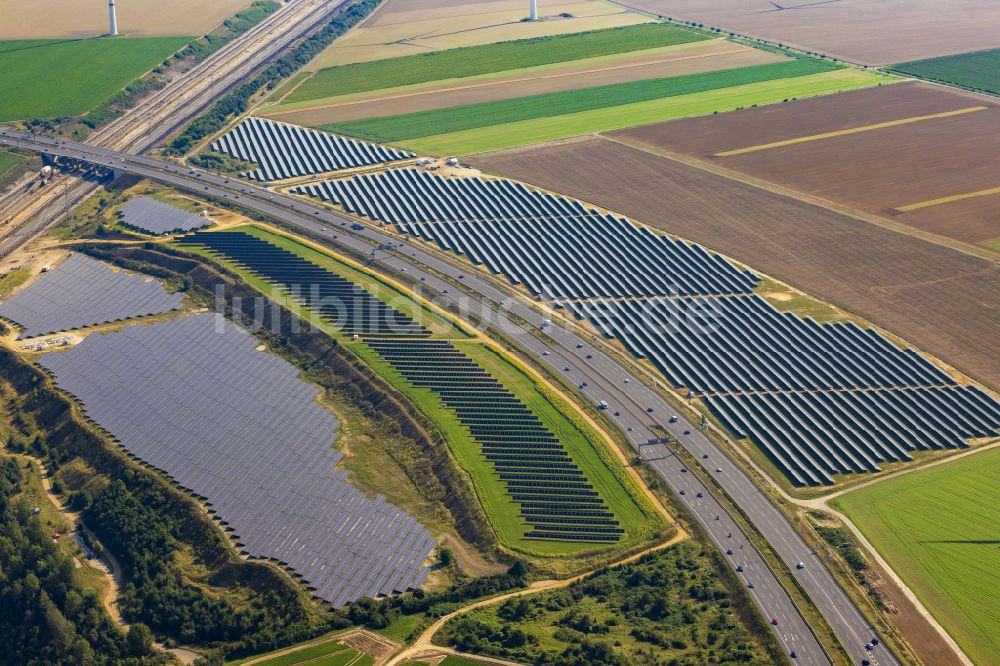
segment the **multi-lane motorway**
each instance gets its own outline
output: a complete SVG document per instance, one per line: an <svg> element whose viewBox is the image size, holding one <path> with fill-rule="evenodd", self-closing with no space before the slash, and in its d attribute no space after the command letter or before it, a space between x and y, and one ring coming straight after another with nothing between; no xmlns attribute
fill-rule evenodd
<svg viewBox="0 0 1000 666"><path fill-rule="evenodd" d="M89 144L135 153L146 150L165 140L173 132L272 60L291 44L304 37L327 21L345 4L346 0L291 0L280 7L260 23L232 40L201 62L179 75L165 87L145 97L135 106L97 130L86 139ZM9 254L60 218L64 211L73 208L96 190L95 183L68 175L59 175L40 194L14 190L0 194L0 210L10 222L0 241L0 257Z"/></svg>
<svg viewBox="0 0 1000 666"><path fill-rule="evenodd" d="M232 201L324 239L329 245L367 254L376 247L391 243L399 246L377 260L384 270L408 275L441 303L461 305L471 298L491 308L495 322L528 353L578 385L589 400L608 402L608 415L690 511L733 566L765 618L770 622L778 639L797 664L828 664L829 659L779 581L716 497L714 488L701 480L710 475L765 538L825 618L854 663L886 666L900 663L881 641L871 651L865 648L876 637L868 622L784 515L722 451L664 397L640 381L639 376L570 329L557 323L544 326L544 335L537 335L545 317L530 302L502 284L463 267L462 263L422 249L369 225L355 232L349 219L289 196L161 161L90 146L21 134L15 136L24 147L108 167L223 200ZM702 467L690 470L667 446L644 444L667 430ZM14 140L15 134L0 131L0 143Z"/></svg>

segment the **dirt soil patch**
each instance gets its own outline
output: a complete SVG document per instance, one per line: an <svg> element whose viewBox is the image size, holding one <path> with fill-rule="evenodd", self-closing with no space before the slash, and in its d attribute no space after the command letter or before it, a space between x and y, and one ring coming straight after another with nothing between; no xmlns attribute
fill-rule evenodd
<svg viewBox="0 0 1000 666"><path fill-rule="evenodd" d="M454 80L430 85L382 91L361 98L317 100L309 105L300 103L262 113L267 117L300 125L319 125L363 118L387 116L582 88L655 78L661 78L748 66L784 60L784 56L723 40L711 40L688 45L667 47L609 57L525 69L467 80Z"/></svg>
<svg viewBox="0 0 1000 666"><path fill-rule="evenodd" d="M880 65L1000 47L1000 33L982 27L1000 25L1000 3L977 0L902 0L895 2L884 0L784 0L779 3L757 0L621 0L621 4L677 19L701 22L706 25L807 50L816 51L853 62Z"/></svg>
<svg viewBox="0 0 1000 666"><path fill-rule="evenodd" d="M978 243L1000 236L1000 172L995 168L1000 158L1000 107L990 98L918 83L902 83L712 116L646 126L614 133L630 142L710 161L724 167L853 209L888 217L922 230L969 243ZM979 196L906 210L906 206L978 192Z"/></svg>
<svg viewBox="0 0 1000 666"><path fill-rule="evenodd" d="M101 36L107 33L109 27L107 10L104 4L77 0L0 0L0 39L72 38ZM230 16L250 5L251 0L214 0L210 3L199 0L129 0L116 5L119 32L129 36L200 36L208 33Z"/></svg>
<svg viewBox="0 0 1000 666"><path fill-rule="evenodd" d="M481 155L470 159L475 166L578 198L664 230L701 243L878 324L948 362L966 374L996 389L1000 388L1000 356L996 349L996 333L1000 328L1000 266L986 260L693 167L603 138L595 138Z"/></svg>

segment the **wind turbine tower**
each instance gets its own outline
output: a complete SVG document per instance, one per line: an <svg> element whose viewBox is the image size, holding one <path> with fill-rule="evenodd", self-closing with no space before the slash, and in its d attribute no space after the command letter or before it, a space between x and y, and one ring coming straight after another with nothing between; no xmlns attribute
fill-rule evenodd
<svg viewBox="0 0 1000 666"><path fill-rule="evenodd" d="M115 4L114 0L109 0L109 11L110 27L109 32L111 36L115 36L118 34L116 16Z"/></svg>
<svg viewBox="0 0 1000 666"><path fill-rule="evenodd" d="M537 21L537 0L530 0L530 10L529 21Z"/></svg>

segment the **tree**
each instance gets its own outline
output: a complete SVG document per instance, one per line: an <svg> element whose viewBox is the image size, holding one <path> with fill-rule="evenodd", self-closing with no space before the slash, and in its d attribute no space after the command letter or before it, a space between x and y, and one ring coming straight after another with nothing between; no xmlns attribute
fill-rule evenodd
<svg viewBox="0 0 1000 666"><path fill-rule="evenodd" d="M151 630L145 624L139 623L131 625L126 635L126 645L129 655L137 657L141 657L149 654L152 650L153 636Z"/></svg>

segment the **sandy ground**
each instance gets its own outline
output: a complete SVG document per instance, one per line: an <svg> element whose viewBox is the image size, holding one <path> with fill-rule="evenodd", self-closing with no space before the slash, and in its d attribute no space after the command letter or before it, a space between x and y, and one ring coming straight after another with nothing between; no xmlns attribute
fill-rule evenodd
<svg viewBox="0 0 1000 666"><path fill-rule="evenodd" d="M620 131L611 135L658 149L708 160L727 169L869 213L889 217L922 230L971 244L1000 237L1000 174L995 167L1000 157L1000 108L993 99L918 83L902 83L707 117L682 120ZM910 211L899 209L912 204L976 192L984 193L973 198L947 202ZM734 150L751 150L738 154L726 154Z"/></svg>
<svg viewBox="0 0 1000 666"><path fill-rule="evenodd" d="M684 20L691 20L743 34L831 55L854 62L879 65L1000 47L1000 30L983 28L1000 25L1000 3L980 0L796 0L781 0L775 4L765 0L620 0L621 4Z"/></svg>
<svg viewBox="0 0 1000 666"><path fill-rule="evenodd" d="M470 160L475 166L584 200L700 243L880 325L994 389L1000 388L1000 356L996 352L996 333L1000 328L1000 265L924 239L664 157L599 137L476 156Z"/></svg>
<svg viewBox="0 0 1000 666"><path fill-rule="evenodd" d="M0 39L74 38L99 36L107 33L109 28L107 3L77 0L0 0ZM251 4L251 0L214 0L207 2L196 0L124 0L117 3L116 14L120 33L130 36L201 36L209 32L227 18Z"/></svg>
<svg viewBox="0 0 1000 666"><path fill-rule="evenodd" d="M515 71L471 80L455 79L426 86L408 87L383 91L359 99L355 96L348 100L317 100L307 105L298 102L292 109L277 109L261 114L275 119L302 125L316 125L362 118L377 117L470 104L654 78L661 78L761 64L783 60L783 56L723 40L714 40L687 45L636 52L613 58L600 58Z"/></svg>
<svg viewBox="0 0 1000 666"><path fill-rule="evenodd" d="M543 20L533 23L520 21L527 16L527 2L508 0L486 0L454 3L443 0L428 0L419 3L414 0L387 0L383 7L344 38L338 40L307 66L311 71L342 64L417 54L442 49L635 24L649 21L648 17L620 7L594 0L538 0L538 11ZM562 13L572 14L569 18L557 17Z"/></svg>

